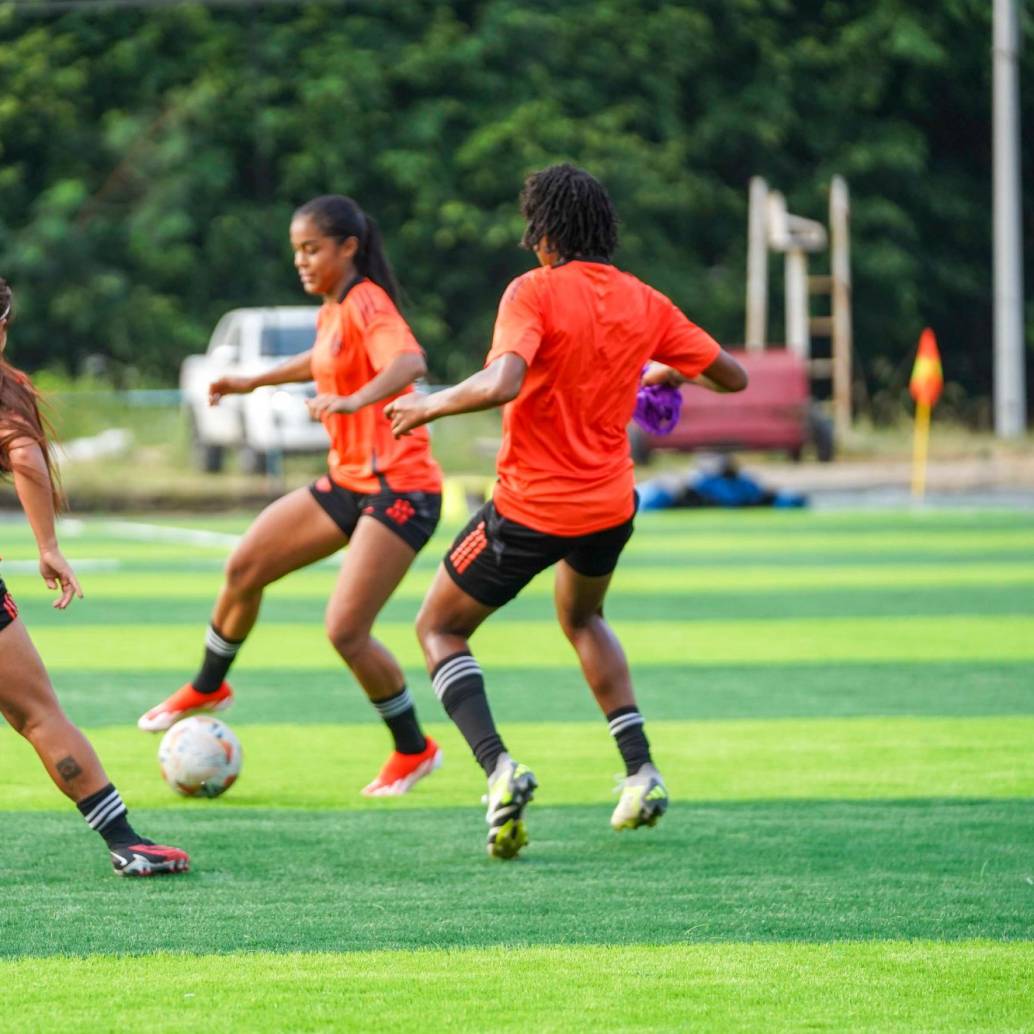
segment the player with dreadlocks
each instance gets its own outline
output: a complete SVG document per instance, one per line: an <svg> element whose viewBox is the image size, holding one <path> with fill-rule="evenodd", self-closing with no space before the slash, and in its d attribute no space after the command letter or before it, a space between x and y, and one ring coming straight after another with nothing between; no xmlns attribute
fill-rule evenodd
<svg viewBox="0 0 1034 1034"><path fill-rule="evenodd" d="M17 607L0 578L0 715L31 743L58 789L75 803L89 825L106 841L115 871L128 877L187 872L190 857L178 848L158 845L138 834L129 823L126 808L85 736L65 717L40 658L18 614ZM61 591L53 606L62 611L82 592L74 572L60 551L55 529L55 512L62 500L56 485L46 423L40 413L38 396L28 377L3 359L14 301L8 284L0 278L0 471L11 477L39 549L39 571L49 589Z"/></svg>
<svg viewBox="0 0 1034 1034"><path fill-rule="evenodd" d="M641 384L692 382L715 391L740 391L748 381L742 368L707 333L690 322L667 297L611 264L617 241L617 218L606 189L588 173L564 163L528 176L520 199L526 227L522 243L536 254L541 266L513 280L503 295L485 368L454 387L428 396L406 395L385 407L398 436L440 417L505 405L494 496L469 522L445 557L417 618L417 629L436 694L467 741L488 779L488 852L496 857L513 858L528 841L522 814L537 785L531 770L509 757L492 718L479 665L470 652L468 640L486 618L515 597L536 574L556 564L555 601L558 618L626 764L626 778L610 825L619 830L654 824L667 808L668 794L651 756L624 651L603 617L603 601L619 556L632 533L635 508L634 473L626 432Z"/></svg>

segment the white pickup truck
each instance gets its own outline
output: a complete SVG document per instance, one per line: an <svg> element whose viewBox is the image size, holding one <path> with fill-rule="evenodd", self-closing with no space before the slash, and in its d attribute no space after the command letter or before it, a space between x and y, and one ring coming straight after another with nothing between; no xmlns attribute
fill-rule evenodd
<svg viewBox="0 0 1034 1034"><path fill-rule="evenodd" d="M311 383L261 387L250 394L226 396L215 407L208 404L208 385L219 376L252 376L281 363L285 358L313 347L317 308L308 306L233 309L224 315L217 324L205 353L185 358L180 371L181 402L189 425L195 462L205 472L221 471L227 449L238 450L241 470L251 474L265 471L271 457L286 453L326 451L329 440L321 424L311 419L304 400L316 394Z"/></svg>

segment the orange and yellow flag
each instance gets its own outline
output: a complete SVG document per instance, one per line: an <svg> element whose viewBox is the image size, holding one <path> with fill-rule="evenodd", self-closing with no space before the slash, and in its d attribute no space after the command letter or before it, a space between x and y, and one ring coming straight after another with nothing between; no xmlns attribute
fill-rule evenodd
<svg viewBox="0 0 1034 1034"><path fill-rule="evenodd" d="M943 375L941 362L934 332L929 328L925 328L920 337L918 349L909 384L910 394L918 404L932 407L939 399L943 386Z"/></svg>

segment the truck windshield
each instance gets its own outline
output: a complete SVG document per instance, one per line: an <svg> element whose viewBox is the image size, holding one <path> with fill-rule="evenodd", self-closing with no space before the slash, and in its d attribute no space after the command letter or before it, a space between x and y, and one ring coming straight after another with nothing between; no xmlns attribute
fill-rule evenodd
<svg viewBox="0 0 1034 1034"><path fill-rule="evenodd" d="M315 335L315 327L304 325L281 325L263 327L261 334L260 350L262 356L279 357L295 355L313 346Z"/></svg>

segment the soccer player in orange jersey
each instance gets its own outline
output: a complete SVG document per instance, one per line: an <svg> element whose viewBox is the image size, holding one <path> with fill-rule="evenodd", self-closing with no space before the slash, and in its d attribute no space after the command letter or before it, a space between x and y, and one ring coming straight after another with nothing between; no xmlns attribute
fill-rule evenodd
<svg viewBox="0 0 1034 1034"><path fill-rule="evenodd" d="M611 823L616 830L654 824L668 806L667 791L650 754L624 651L603 617L603 601L618 559L634 528L634 473L626 432L641 383L693 383L718 391L740 391L747 385L746 373L707 333L689 321L667 297L611 264L617 241L616 217L607 191L591 175L570 165L556 165L528 177L520 200L526 226L523 243L539 258L540 267L513 280L503 295L485 368L454 387L426 397L404 396L385 407L396 435L403 436L440 417L505 405L494 497L472 519L447 554L417 616L417 629L437 696L466 739L488 778L488 853L513 858L528 840L522 816L537 784L530 770L509 757L492 719L480 667L469 651L468 639L488 616L515 597L537 573L556 564L555 599L558 618L623 756L627 775Z"/></svg>
<svg viewBox="0 0 1034 1034"><path fill-rule="evenodd" d="M0 715L31 743L58 789L75 803L89 826L104 838L116 873L136 877L187 872L190 857L178 848L160 845L140 836L129 823L127 809L87 739L66 717L57 699L47 672L4 583L0 578ZM10 366L3 357L12 313L13 296L7 282L0 278L0 471L13 478L15 489L39 549L39 571L49 589L61 592L53 607L63 611L82 592L73 569L60 551L55 526L55 510L62 500L55 489L47 430L39 410L37 393L27 376Z"/></svg>
<svg viewBox="0 0 1034 1034"><path fill-rule="evenodd" d="M318 393L309 408L322 421L331 440L327 474L274 502L258 516L230 557L206 638L203 662L195 678L139 719L140 729L159 732L191 712L224 710L234 697L224 677L257 619L264 587L349 545L326 612L326 632L392 733L395 748L378 775L362 792L370 796L399 795L437 767L442 757L435 742L423 734L399 663L371 634L372 623L438 525L441 498L441 471L431 455L427 431L397 441L379 403L412 392L412 383L426 372L425 355L396 306L398 289L375 223L351 198L331 194L314 199L297 210L289 227L295 265L305 292L323 297L313 348L256 377L223 377L210 385L210 402L268 385L315 380Z"/></svg>

